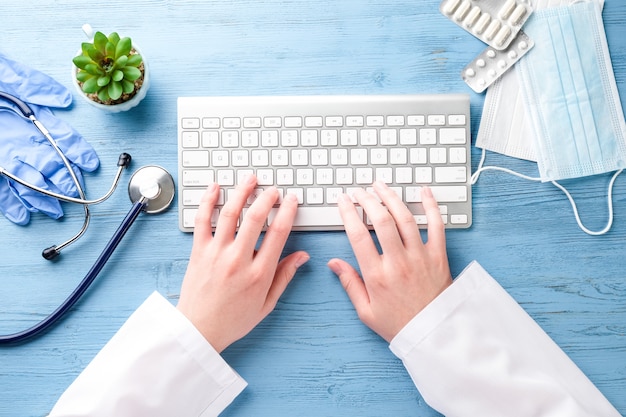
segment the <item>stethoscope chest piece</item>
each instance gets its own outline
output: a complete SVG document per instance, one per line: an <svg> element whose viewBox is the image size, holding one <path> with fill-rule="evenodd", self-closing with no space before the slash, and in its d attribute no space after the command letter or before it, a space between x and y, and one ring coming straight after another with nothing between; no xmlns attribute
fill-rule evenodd
<svg viewBox="0 0 626 417"><path fill-rule="evenodd" d="M148 165L140 168L133 174L129 182L128 191L130 200L134 203L136 203L143 199L147 200L144 212L152 214L159 213L167 209L172 203L175 193L175 186L173 178L164 168L154 165Z"/></svg>

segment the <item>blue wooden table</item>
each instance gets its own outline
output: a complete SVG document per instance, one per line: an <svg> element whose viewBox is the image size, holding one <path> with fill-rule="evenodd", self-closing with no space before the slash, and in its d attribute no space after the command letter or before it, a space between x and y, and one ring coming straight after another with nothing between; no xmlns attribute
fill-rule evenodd
<svg viewBox="0 0 626 417"><path fill-rule="evenodd" d="M133 168L157 163L176 175L176 97L191 95L227 95L428 93L471 92L472 135L476 137L484 96L472 93L460 79L460 72L485 46L438 13L438 0L268 0L261 2L253 0L111 0L106 2L38 1L26 6L22 0L3 0L0 4L0 51L49 74L71 89L70 62L84 37L80 26L88 21L95 29L129 35L140 45L152 71L152 87L142 105L126 114L103 114L77 98L70 109L55 112L82 133L98 152L102 168L86 177L88 196L104 194L115 171L118 154L124 150L133 156ZM532 183L503 174L487 173L474 187L474 223L471 229L448 232L448 250L453 274L457 274L475 258L506 288L572 358L623 414L626 410L626 177L617 178L614 195L615 221L610 233L600 237L587 236L577 226L566 198L553 185ZM224 352L226 359L250 384L225 414L229 416L382 416L433 416L401 364L388 349L387 344L361 324L336 277L324 265L331 257L340 256L355 262L346 238L342 232L292 234L286 250L305 249L313 256L291 284L275 311L253 333ZM44 416L60 395L137 306L155 289L176 303L193 237L178 230L176 206L163 214L141 216L89 292L63 321L42 337L18 347L0 347L0 416ZM92 225L86 235L52 264L39 256L42 249L66 239L81 227L82 208L64 204L66 216L58 222L37 214L26 227L18 227L0 217L0 330L3 334L32 325L64 300L91 265L131 205L124 187L130 175L126 173L119 191L108 201L92 208ZM604 19L622 104L626 107L626 2L606 0ZM605 194L610 175L566 182L580 205L581 217L591 229L603 228L607 214ZM537 165L489 153L488 161L535 175ZM479 149L473 149L473 167L480 157Z"/></svg>

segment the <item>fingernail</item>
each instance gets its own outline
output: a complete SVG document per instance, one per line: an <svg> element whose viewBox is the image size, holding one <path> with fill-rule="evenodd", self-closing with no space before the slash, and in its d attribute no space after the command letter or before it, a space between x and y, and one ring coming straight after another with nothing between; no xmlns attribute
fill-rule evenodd
<svg viewBox="0 0 626 417"><path fill-rule="evenodd" d="M352 201L351 197L348 195L344 193L342 194L340 194L338 198L338 201L345 204L346 203L351 203Z"/></svg>
<svg viewBox="0 0 626 417"><path fill-rule="evenodd" d="M332 260L328 262L327 265L331 270L334 273L338 276L342 274L343 270L343 269L340 263L338 262L333 262L333 260Z"/></svg>
<svg viewBox="0 0 626 417"><path fill-rule="evenodd" d="M296 268L299 268L310 260L310 256L308 254L304 254L298 258L295 264Z"/></svg>
<svg viewBox="0 0 626 417"><path fill-rule="evenodd" d="M381 188L388 188L388 185L384 182L380 180L378 180L373 184Z"/></svg>
<svg viewBox="0 0 626 417"><path fill-rule="evenodd" d="M207 187L202 197L203 199L207 199L215 192L218 187L217 183L210 183Z"/></svg>
<svg viewBox="0 0 626 417"><path fill-rule="evenodd" d="M292 193L288 193L283 197L283 201L290 201L297 202L298 197L294 194Z"/></svg>

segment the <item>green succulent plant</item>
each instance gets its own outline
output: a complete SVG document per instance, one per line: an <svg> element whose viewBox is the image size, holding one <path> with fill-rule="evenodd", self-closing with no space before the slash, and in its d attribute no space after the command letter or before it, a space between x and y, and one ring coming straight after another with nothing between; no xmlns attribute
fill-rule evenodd
<svg viewBox="0 0 626 417"><path fill-rule="evenodd" d="M135 90L137 81L142 75L141 67L142 57L133 49L131 39L127 37L121 38L115 31L108 36L99 31L94 34L93 42L82 43L81 48L82 53L72 60L77 69L76 77L81 85L82 91L88 94L96 94L99 100L104 103L120 99L123 94L132 94Z"/></svg>

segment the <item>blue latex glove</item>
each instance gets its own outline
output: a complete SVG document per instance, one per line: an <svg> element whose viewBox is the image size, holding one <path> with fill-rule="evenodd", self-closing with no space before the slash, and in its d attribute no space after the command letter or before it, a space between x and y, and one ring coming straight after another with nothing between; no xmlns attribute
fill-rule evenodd
<svg viewBox="0 0 626 417"><path fill-rule="evenodd" d="M94 149L71 126L54 116L49 107L65 108L71 104L72 96L68 90L49 76L10 59L0 53L0 90L16 97L29 104L36 117L46 128L70 162L78 178L82 181L81 169L89 172L98 168L99 161ZM9 172L39 187L74 197L78 196L78 191L60 157L39 130L10 103L0 98L0 165ZM59 201L9 181L5 178L0 178L0 211L12 222L23 225L28 223L31 212L40 211L54 218L62 217L63 212Z"/></svg>

